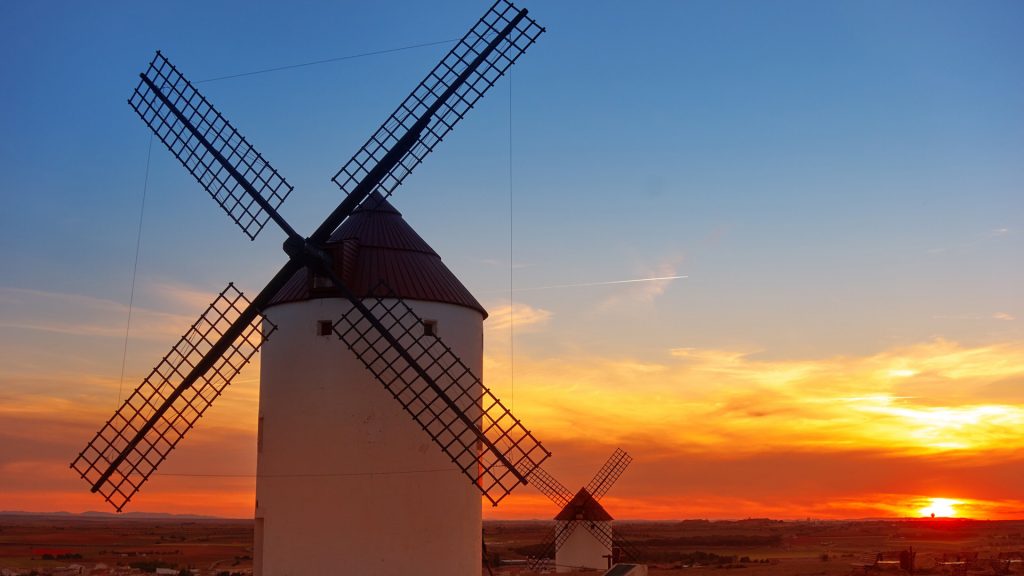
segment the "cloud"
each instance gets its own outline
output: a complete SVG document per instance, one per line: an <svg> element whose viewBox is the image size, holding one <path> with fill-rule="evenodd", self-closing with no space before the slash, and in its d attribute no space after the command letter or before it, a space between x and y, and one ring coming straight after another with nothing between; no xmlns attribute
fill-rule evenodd
<svg viewBox="0 0 1024 576"><path fill-rule="evenodd" d="M4 287L0 289L0 302L5 311L5 319L0 324L0 329L13 332L36 331L72 336L110 338L124 338L128 309L126 305L112 300L73 294ZM143 339L162 339L182 333L192 321L188 316L136 306L132 312L132 337Z"/></svg>
<svg viewBox="0 0 1024 576"><path fill-rule="evenodd" d="M635 279L623 285L600 303L599 309L605 310L629 304L638 304L649 305L665 293L672 282L677 279L685 277L677 272L682 261L682 257L673 257L651 266L646 266L642 268Z"/></svg>
<svg viewBox="0 0 1024 576"><path fill-rule="evenodd" d="M196 314L205 309L215 298L218 291L167 281L152 281L147 284L146 290L158 301L176 310L194 310Z"/></svg>
<svg viewBox="0 0 1024 576"><path fill-rule="evenodd" d="M511 305L507 304L490 308L489 315L485 323L486 338L507 339L510 328L514 329L516 333L535 331L546 325L553 313L548 310L534 307L524 303L516 303Z"/></svg>
<svg viewBox="0 0 1024 576"><path fill-rule="evenodd" d="M1024 343L969 347L945 340L937 340L862 357L839 357L820 359L762 360L750 351L678 348L662 363L643 363L626 358L584 357L537 360L521 357L516 362L517 415L535 427L541 437L569 443L596 436L611 445L631 438L649 443L653 451L715 452L728 445L730 451L749 453L778 450L832 451L871 450L886 454L958 454L981 459L1024 449L1019 430L1024 424L1024 393L1015 401L1005 396L986 395L995 383L1024 379ZM499 387L505 375L504 358L489 357L491 382Z"/></svg>
<svg viewBox="0 0 1024 576"><path fill-rule="evenodd" d="M982 321L996 320L1003 321L1011 321L1016 320L1014 316L1006 312L996 312L989 314L971 314L949 315L933 315L931 319L942 320Z"/></svg>

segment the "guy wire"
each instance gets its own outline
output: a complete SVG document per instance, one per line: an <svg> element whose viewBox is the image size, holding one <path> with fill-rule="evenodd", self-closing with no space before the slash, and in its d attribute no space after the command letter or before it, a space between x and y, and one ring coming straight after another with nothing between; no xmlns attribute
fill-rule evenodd
<svg viewBox="0 0 1024 576"><path fill-rule="evenodd" d="M137 273L141 244L141 238L143 227L143 219L148 186L153 138L151 133L147 152L146 165L137 231L136 246L132 270L129 302L122 357L117 406L120 407L126 368L128 343L132 316Z"/></svg>

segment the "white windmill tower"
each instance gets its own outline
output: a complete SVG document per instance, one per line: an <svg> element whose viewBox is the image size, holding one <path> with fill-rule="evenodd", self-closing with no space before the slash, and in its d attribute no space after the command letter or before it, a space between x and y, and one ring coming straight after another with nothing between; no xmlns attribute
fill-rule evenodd
<svg viewBox="0 0 1024 576"><path fill-rule="evenodd" d="M351 305L324 281L302 269L263 310L277 330L262 348L256 506L255 555L258 574L324 573L325 562L378 574L470 574L481 567L481 511L479 491L469 482L356 357L338 345L333 323L353 311ZM428 343L440 335L473 374L482 372L484 309L442 262L440 258L387 201L374 193L345 222L324 245L345 285L365 302L374 301L374 290L383 280L392 291L383 306L407 305L423 321L408 336ZM479 407L467 406L464 413L478 421Z"/></svg>
<svg viewBox="0 0 1024 576"><path fill-rule="evenodd" d="M250 302L230 283L70 465L120 512L249 359L263 346L259 428L255 562L256 574L479 574L481 546L480 493L494 505L532 475L550 454L481 382L483 309L386 199L544 30L507 0L498 0L423 80L333 179L345 198L309 237L301 237L276 210L293 189L161 53L156 54L128 102L143 120L251 239L271 220L285 233L286 264Z"/></svg>
<svg viewBox="0 0 1024 576"><path fill-rule="evenodd" d="M555 518L555 529L551 538L539 554L530 559L530 568L536 570L544 568L553 560L557 572L566 572L577 569L589 569L602 570L619 561L623 555L636 556L635 550L624 549L624 541L613 542L612 517L599 502L633 460L625 451L617 448L590 482L574 494L542 468L538 467L530 475L531 483L558 506L559 511Z"/></svg>

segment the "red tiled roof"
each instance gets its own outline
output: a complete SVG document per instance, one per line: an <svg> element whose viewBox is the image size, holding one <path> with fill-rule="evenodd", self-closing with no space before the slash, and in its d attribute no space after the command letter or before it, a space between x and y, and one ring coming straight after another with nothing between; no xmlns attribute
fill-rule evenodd
<svg viewBox="0 0 1024 576"><path fill-rule="evenodd" d="M613 518L589 492L585 488L581 488L579 492L572 499L560 512L554 519L557 521L569 521L579 519L593 521L611 521Z"/></svg>
<svg viewBox="0 0 1024 576"><path fill-rule="evenodd" d="M409 225L395 208L382 197L375 193L366 199L332 235L325 248L333 263L334 270L356 297L365 297L371 295L382 279L395 295L402 298L453 304L478 310L486 318L487 312L465 287L443 263L440 257ZM294 275L271 301L269 305L316 298L337 297L337 292L329 288L312 288L313 280L308 269L304 268Z"/></svg>

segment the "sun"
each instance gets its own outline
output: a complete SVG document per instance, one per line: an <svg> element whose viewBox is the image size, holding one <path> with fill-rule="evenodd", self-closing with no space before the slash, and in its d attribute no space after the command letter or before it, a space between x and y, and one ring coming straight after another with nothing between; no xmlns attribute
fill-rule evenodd
<svg viewBox="0 0 1024 576"><path fill-rule="evenodd" d="M918 510L919 514L923 516L940 517L950 518L958 516L955 506L962 502L954 499L942 498L928 498L928 505Z"/></svg>

